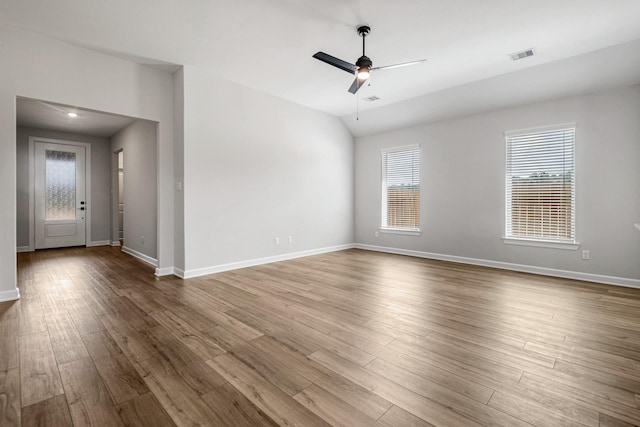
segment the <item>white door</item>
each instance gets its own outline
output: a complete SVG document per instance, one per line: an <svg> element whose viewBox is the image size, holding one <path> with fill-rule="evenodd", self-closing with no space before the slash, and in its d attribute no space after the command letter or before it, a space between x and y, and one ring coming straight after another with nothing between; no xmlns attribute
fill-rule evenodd
<svg viewBox="0 0 640 427"><path fill-rule="evenodd" d="M35 142L35 249L85 245L85 215L87 207L85 200L85 147L52 143Z"/></svg>

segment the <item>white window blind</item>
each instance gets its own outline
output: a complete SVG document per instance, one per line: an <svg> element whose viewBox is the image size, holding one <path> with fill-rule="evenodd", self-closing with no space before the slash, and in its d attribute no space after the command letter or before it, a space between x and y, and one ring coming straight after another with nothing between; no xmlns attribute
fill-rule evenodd
<svg viewBox="0 0 640 427"><path fill-rule="evenodd" d="M382 150L382 195L381 216L382 220L381 229L412 231L419 231L420 182L419 178L420 160L420 147L416 145Z"/></svg>
<svg viewBox="0 0 640 427"><path fill-rule="evenodd" d="M565 125L551 128L506 133L507 154L506 187L506 238L575 243L575 125Z"/></svg>

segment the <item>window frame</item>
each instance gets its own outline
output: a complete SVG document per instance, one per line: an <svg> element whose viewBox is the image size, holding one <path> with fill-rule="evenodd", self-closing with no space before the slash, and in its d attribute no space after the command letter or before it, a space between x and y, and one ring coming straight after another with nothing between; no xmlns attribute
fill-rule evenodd
<svg viewBox="0 0 640 427"><path fill-rule="evenodd" d="M380 152L381 169L380 192L381 197L380 202L380 218L378 231L381 233L414 236L421 236L421 210L420 206L422 197L422 193L420 181L421 171L421 148L420 144L412 144L401 146L382 148ZM417 149L418 155L418 217L417 219L418 227L414 228L402 227L390 227L384 224L384 216L383 211L388 208L387 197L386 172L386 156L390 153L405 151L412 151Z"/></svg>
<svg viewBox="0 0 640 427"><path fill-rule="evenodd" d="M504 187L505 191L504 206L504 216L505 220L504 227L504 234L502 239L505 244L523 246L529 246L547 248L573 250L577 250L580 245L577 239L577 211L576 213L577 199L577 126L575 122L508 131L504 132L505 144L505 180ZM551 239L515 236L508 234L510 220L509 215L510 190L509 181L509 138L524 135L533 135L540 133L564 130L565 129L573 129L573 173L571 209L571 217L573 234L572 239Z"/></svg>

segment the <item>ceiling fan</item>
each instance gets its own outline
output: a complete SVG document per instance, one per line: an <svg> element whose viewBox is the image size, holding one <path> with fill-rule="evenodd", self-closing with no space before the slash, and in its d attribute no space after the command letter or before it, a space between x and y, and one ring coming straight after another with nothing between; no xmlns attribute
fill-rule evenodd
<svg viewBox="0 0 640 427"><path fill-rule="evenodd" d="M364 25L357 28L357 32L362 38L362 56L353 64L342 60L323 52L317 52L313 57L328 64L345 71L356 76L354 81L348 91L354 95L360 89L370 76L371 71L396 68L423 63L426 59L419 60L403 63L385 66L372 68L373 63L371 59L365 55L365 40L371 30L369 26Z"/></svg>

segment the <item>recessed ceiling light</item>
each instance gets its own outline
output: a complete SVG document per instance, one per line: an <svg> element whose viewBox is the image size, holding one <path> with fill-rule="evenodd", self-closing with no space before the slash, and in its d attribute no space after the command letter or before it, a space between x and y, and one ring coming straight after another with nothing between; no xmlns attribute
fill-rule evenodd
<svg viewBox="0 0 640 427"><path fill-rule="evenodd" d="M69 112L67 113L68 117L74 118L79 116L78 115L78 114L74 112Z"/></svg>

